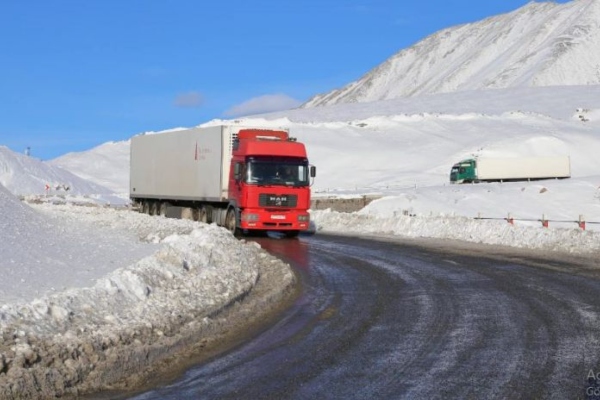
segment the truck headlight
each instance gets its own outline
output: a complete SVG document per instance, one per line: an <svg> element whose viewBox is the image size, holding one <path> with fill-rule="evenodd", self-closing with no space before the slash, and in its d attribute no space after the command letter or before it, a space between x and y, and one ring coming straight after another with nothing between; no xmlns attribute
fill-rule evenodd
<svg viewBox="0 0 600 400"><path fill-rule="evenodd" d="M306 222L310 221L310 215L306 214L307 215L298 215L298 221L302 222Z"/></svg>
<svg viewBox="0 0 600 400"><path fill-rule="evenodd" d="M241 218L242 221L257 221L259 220L259 216L258 214L248 213L242 213Z"/></svg>

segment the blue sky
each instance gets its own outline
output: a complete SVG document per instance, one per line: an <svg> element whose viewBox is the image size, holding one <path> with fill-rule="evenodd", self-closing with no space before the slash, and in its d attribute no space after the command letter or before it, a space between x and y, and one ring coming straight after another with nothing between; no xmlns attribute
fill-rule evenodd
<svg viewBox="0 0 600 400"><path fill-rule="evenodd" d="M27 1L4 1L0 7L0 80L0 143L19 153L31 146L31 155L46 160L74 151L84 151L106 142L125 140L139 132L197 125L215 118L226 118L295 107L316 94L329 91L357 79L397 52L444 28L511 11L527 4L528 0L437 0L414 2L394 0L310 0L300 1L262 0L205 1L201 0L31 0Z"/></svg>

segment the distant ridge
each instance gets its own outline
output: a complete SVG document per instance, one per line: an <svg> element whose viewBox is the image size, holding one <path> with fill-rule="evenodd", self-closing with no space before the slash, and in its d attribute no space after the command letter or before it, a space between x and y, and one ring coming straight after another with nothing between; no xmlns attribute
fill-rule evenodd
<svg viewBox="0 0 600 400"><path fill-rule="evenodd" d="M85 180L61 168L54 166L35 158L22 154L14 152L4 146L0 146L0 184L15 195L52 194L66 194L79 195L102 194L110 194L113 192L105 187Z"/></svg>
<svg viewBox="0 0 600 400"><path fill-rule="evenodd" d="M66 154L62 156L49 161L48 164L70 172L83 179L105 187L119 194L128 193L129 189L129 172L130 140L115 142L107 142L87 151Z"/></svg>
<svg viewBox="0 0 600 400"><path fill-rule="evenodd" d="M600 85L600 0L574 0L565 4L532 2L510 13L488 18L478 22L452 27L433 34L412 46L397 53L359 79L340 89L315 96L300 107L305 108L344 103L360 103L420 95L486 89L539 86L588 85Z"/></svg>

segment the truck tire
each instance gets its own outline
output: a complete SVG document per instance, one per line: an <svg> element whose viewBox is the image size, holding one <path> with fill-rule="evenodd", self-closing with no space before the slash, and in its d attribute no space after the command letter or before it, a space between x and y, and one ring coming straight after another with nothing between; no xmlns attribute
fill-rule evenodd
<svg viewBox="0 0 600 400"><path fill-rule="evenodd" d="M230 209L227 213L225 226L235 237L240 236L241 232L237 224L236 214L234 210Z"/></svg>
<svg viewBox="0 0 600 400"><path fill-rule="evenodd" d="M141 203L140 212L144 214L149 214L149 205L147 200L142 200Z"/></svg>
<svg viewBox="0 0 600 400"><path fill-rule="evenodd" d="M297 230L289 230L291 231L287 231L283 232L285 237L288 238L294 238L298 237L299 233L299 231Z"/></svg>

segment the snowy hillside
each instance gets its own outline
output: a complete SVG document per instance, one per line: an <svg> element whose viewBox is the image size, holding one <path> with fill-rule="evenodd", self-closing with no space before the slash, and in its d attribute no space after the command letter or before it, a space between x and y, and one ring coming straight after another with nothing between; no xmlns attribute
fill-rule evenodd
<svg viewBox="0 0 600 400"><path fill-rule="evenodd" d="M478 22L449 28L438 32L399 52L358 80L340 89L313 97L302 107L311 107L343 103L366 102L412 96L470 90L541 86L600 84L600 26L600 2L596 0L574 0L564 4L549 2L532 2L519 9L507 14L491 17Z"/></svg>
<svg viewBox="0 0 600 400"><path fill-rule="evenodd" d="M48 164L62 168L69 171L83 179L95 182L119 194L128 193L129 187L129 141L122 141L118 142L108 142L96 147L90 151L85 152L85 157L82 157L82 153L70 153L55 159L49 161Z"/></svg>
<svg viewBox="0 0 600 400"><path fill-rule="evenodd" d="M14 194L21 195L41 194L76 195L111 195L111 190L96 183L83 179L68 171L51 165L38 159L14 152L4 146L0 146L0 184Z"/></svg>
<svg viewBox="0 0 600 400"><path fill-rule="evenodd" d="M234 121L213 120L202 126L226 123L235 123L275 128L286 127L301 141L306 143L310 161L319 168L312 188L314 196L356 196L370 194L388 197L383 208L377 201L364 210L386 217L406 211L420 215L440 215L504 217L511 212L515 218L539 219L544 212L552 219L576 221L580 215L585 215L588 221L600 221L600 85L585 86L518 88L441 94L357 104L345 104L287 111L246 118ZM449 185L448 176L453 163L472 155L509 157L520 156L569 156L571 160L572 179L558 182L551 181L477 185ZM128 168L125 162L106 162L89 178L96 182L105 181L107 176L128 177ZM98 159L111 160L127 155L128 142L122 142L115 155L95 156L99 148L70 156L75 166L77 158L92 166ZM600 229L600 225L590 225L588 229Z"/></svg>
<svg viewBox="0 0 600 400"><path fill-rule="evenodd" d="M239 122L246 124L289 127L293 135L307 144L310 161L318 166L318 175L312 190L317 193L345 194L352 193L362 194L371 193L394 194L404 188L447 185L450 168L453 163L470 156L529 156L562 155L571 157L573 178L600 175L600 135L600 85L588 86L527 88L464 92L424 96L358 104L347 104L294 110L247 118ZM217 120L205 125L224 123Z"/></svg>

